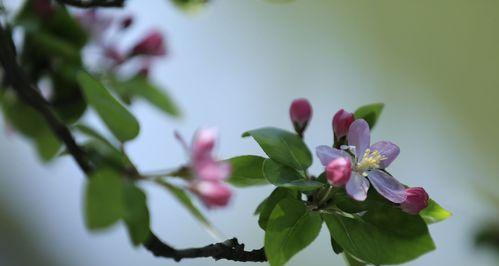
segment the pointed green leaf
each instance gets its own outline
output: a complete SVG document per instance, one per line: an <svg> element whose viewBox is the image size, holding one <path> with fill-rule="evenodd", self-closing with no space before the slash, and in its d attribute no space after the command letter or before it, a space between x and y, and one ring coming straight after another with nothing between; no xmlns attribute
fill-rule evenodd
<svg viewBox="0 0 499 266"><path fill-rule="evenodd" d="M286 198L278 203L272 212L267 227L265 234L265 253L271 266L283 266L288 260L315 240L319 233L321 228L322 222L319 214L315 212L309 211L301 201L294 199Z"/></svg>
<svg viewBox="0 0 499 266"><path fill-rule="evenodd" d="M275 186L296 189L304 191L310 190L314 190L323 186L323 184L317 181L311 180L306 179L295 170L282 164L281 164L270 159L266 159L263 164L263 173L266 179Z"/></svg>
<svg viewBox="0 0 499 266"><path fill-rule="evenodd" d="M452 213L443 208L437 203L434 200L430 199L429 201L429 205L424 209L420 212L420 215L425 221L428 224L436 223L447 219L448 218L452 215Z"/></svg>
<svg viewBox="0 0 499 266"><path fill-rule="evenodd" d="M86 224L88 228L92 230L105 228L110 226L117 222L123 215L123 183L118 173L109 169L102 170L99 170L92 174L86 186L85 199L85 204Z"/></svg>
<svg viewBox="0 0 499 266"><path fill-rule="evenodd" d="M147 206L146 197L145 193L141 189L130 183L125 185L124 190L124 214L123 218L127 226L128 231L133 244L136 246L140 244L145 242L149 237L151 233L150 228L150 224L149 211Z"/></svg>
<svg viewBox="0 0 499 266"><path fill-rule="evenodd" d="M258 156L248 155L240 156L229 159L228 161L231 165L232 169L231 175L227 182L237 187L245 187L252 186L265 185L269 183L263 174L263 169L262 169L265 158Z"/></svg>
<svg viewBox="0 0 499 266"><path fill-rule="evenodd" d="M297 199L298 193L295 191L285 188L277 188L258 206L260 216L258 222L259 226L264 230L266 229L268 221L273 210L278 203L283 199L288 198Z"/></svg>
<svg viewBox="0 0 499 266"><path fill-rule="evenodd" d="M264 151L271 159L295 169L306 170L312 163L312 155L304 142L296 134L277 128L267 127L248 131L244 133L242 137L252 136Z"/></svg>
<svg viewBox="0 0 499 266"><path fill-rule="evenodd" d="M354 114L356 119L364 119L368 123L370 128L373 129L378 120L384 107L384 103L373 103L375 104L371 104L363 106L357 109Z"/></svg>
<svg viewBox="0 0 499 266"><path fill-rule="evenodd" d="M181 115L180 110L165 90L158 87L149 81L146 77L140 76L136 76L132 78L127 80L121 80L112 77L108 80L112 88L121 96L125 99L130 99L135 96L142 98L162 111L170 115L177 117Z"/></svg>
<svg viewBox="0 0 499 266"><path fill-rule="evenodd" d="M369 210L364 216L353 215L348 217L335 213L323 213L322 218L326 223L331 234L335 241L348 253L370 264L380 265L391 264L400 264L414 259L436 248L429 234L427 226L423 220L417 215L410 215L403 212L399 209L392 206L382 206L375 210Z"/></svg>
<svg viewBox="0 0 499 266"><path fill-rule="evenodd" d="M140 127L138 122L135 118L122 104L118 102L100 82L86 72L80 71L77 76L78 81L83 90L86 97L90 105L96 110L100 117L116 138L123 142L133 139L139 134Z"/></svg>
<svg viewBox="0 0 499 266"><path fill-rule="evenodd" d="M347 253L344 253L345 262L346 261L348 266L365 266L366 264L357 260Z"/></svg>

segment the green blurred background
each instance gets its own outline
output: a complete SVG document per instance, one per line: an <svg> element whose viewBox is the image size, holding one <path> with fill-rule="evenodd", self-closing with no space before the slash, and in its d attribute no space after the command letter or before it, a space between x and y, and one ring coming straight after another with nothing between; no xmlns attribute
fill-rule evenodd
<svg viewBox="0 0 499 266"><path fill-rule="evenodd" d="M221 158L244 154L262 154L256 144L239 136L244 130L266 125L291 128L288 118L288 106L293 98L307 97L314 105L314 116L305 140L311 147L332 142L330 123L335 111L342 107L351 111L366 103L383 102L387 105L372 138L392 140L401 147L401 155L390 171L405 183L424 186L433 198L455 214L452 218L430 228L438 249L407 265L498 265L498 257L489 251L475 248L473 242L474 234L483 223L498 217L498 206L489 200L489 195L498 195L499 147L499 2L494 0L345 1L323 0L299 0L283 4L252 0L217 0L196 14L188 16L164 0L129 0L127 11L137 16L137 23L125 44L140 36L152 25L164 32L168 39L170 55L151 72L155 80L167 87L186 114L180 122L167 118L143 103L133 108L142 124L141 136L126 148L142 170L162 169L181 164L187 158L172 136L176 128L188 136L199 126L218 126L222 134L219 154ZM72 160L67 158L42 166L29 144L18 135L6 133L0 135L0 265L175 265L173 261L157 259L143 249L134 249L129 243L125 228L121 225L102 233L90 233L85 228L82 217L82 200L83 176ZM214 241L173 199L157 188L147 186L152 215L152 225L159 235L178 247L200 246ZM207 211L209 217L227 237L237 236L251 248L261 248L264 236L251 212L270 190L270 186L237 191L233 202L227 210ZM325 228L315 243L291 260L290 265L343 265L342 258L333 254ZM215 263L211 259L185 260L183 265L205 265ZM7 6L15 8L21 1L9 0ZM100 126L94 114L85 117ZM320 168L316 161L313 168L318 172ZM233 265L222 260L218 265Z"/></svg>

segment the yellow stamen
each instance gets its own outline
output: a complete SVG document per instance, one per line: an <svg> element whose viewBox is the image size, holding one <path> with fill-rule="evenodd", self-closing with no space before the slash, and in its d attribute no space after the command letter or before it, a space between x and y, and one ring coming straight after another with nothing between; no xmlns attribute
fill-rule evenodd
<svg viewBox="0 0 499 266"><path fill-rule="evenodd" d="M377 150L371 151L370 149L366 149L366 150L362 158L356 166L357 171L359 172L363 172L369 169L379 168L380 166L380 162L388 158L385 158L387 157L381 155Z"/></svg>

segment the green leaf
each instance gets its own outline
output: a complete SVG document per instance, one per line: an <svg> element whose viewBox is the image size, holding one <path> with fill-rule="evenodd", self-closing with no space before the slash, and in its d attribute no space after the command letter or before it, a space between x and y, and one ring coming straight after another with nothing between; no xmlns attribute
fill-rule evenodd
<svg viewBox="0 0 499 266"><path fill-rule="evenodd" d="M306 179L295 170L291 168L274 161L270 159L266 159L263 164L263 174L267 180L275 186L301 190L303 191L314 190L323 186L323 184L317 181L311 180Z"/></svg>
<svg viewBox="0 0 499 266"><path fill-rule="evenodd" d="M348 266L365 266L366 264L357 260L347 253L344 253L345 262L346 261Z"/></svg>
<svg viewBox="0 0 499 266"><path fill-rule="evenodd" d="M35 46L38 51L35 52L45 54L45 56L52 56L62 58L64 58L65 62L70 64L81 65L80 48L72 44L57 36L41 31L31 32L29 37L32 44L29 45Z"/></svg>
<svg viewBox="0 0 499 266"><path fill-rule="evenodd" d="M48 161L55 157L59 152L61 150L62 144L56 136L49 130L45 130L40 132L34 139L38 154L43 161Z"/></svg>
<svg viewBox="0 0 499 266"><path fill-rule="evenodd" d="M199 11L202 8L208 3L208 0L171 0L177 7L186 12L191 13Z"/></svg>
<svg viewBox="0 0 499 266"><path fill-rule="evenodd" d="M84 71L80 71L77 76L78 81L82 88L89 103L97 112L106 125L117 139L123 142L133 139L139 134L140 127L138 122L132 114L116 100L100 82Z"/></svg>
<svg viewBox="0 0 499 266"><path fill-rule="evenodd" d="M436 223L447 219L448 218L452 215L452 213L443 208L437 203L434 200L430 199L429 201L429 205L424 209L420 212L420 215L425 221L428 224Z"/></svg>
<svg viewBox="0 0 499 266"><path fill-rule="evenodd" d="M117 149L115 144L114 144L100 133L93 128L87 125L83 124L78 124L74 126L74 128L83 134L91 138L99 141L110 148L115 149Z"/></svg>
<svg viewBox="0 0 499 266"><path fill-rule="evenodd" d="M105 228L110 226L117 222L123 215L123 183L118 173L109 169L102 170L98 170L91 175L86 187L85 198L85 204L86 224L88 228L92 230Z"/></svg>
<svg viewBox="0 0 499 266"><path fill-rule="evenodd" d="M228 161L231 165L232 169L231 175L227 182L237 187L245 187L252 186L265 185L269 183L263 174L263 169L262 169L265 158L257 156L249 155L240 156L229 159Z"/></svg>
<svg viewBox="0 0 499 266"><path fill-rule="evenodd" d="M370 128L373 129L384 107L384 103L375 103L373 104L365 105L359 108L355 111L354 115L356 119L363 119L368 123Z"/></svg>
<svg viewBox="0 0 499 266"><path fill-rule="evenodd" d="M56 136L52 132L45 120L36 110L20 101L11 91L7 91L2 95L1 99L3 114L5 118L15 129L15 130L33 141L37 150L40 159L44 161L48 161L56 156L61 148L62 144Z"/></svg>
<svg viewBox="0 0 499 266"><path fill-rule="evenodd" d="M335 254L339 254L343 253L343 248L336 242L332 236L330 236L330 240L331 246Z"/></svg>
<svg viewBox="0 0 499 266"><path fill-rule="evenodd" d="M309 211L301 201L294 199L286 198L278 203L271 214L265 234L265 253L271 266L280 266L285 264L290 258L313 242L320 232L322 222L319 214L315 212Z"/></svg>
<svg viewBox="0 0 499 266"><path fill-rule="evenodd" d="M121 96L125 99L131 99L134 95L142 98L160 110L170 115L177 117L181 115L179 109L171 98L164 89L159 88L155 85L150 82L146 77L140 76L136 76L132 78L123 81L113 77L110 77L108 81L109 81L111 87Z"/></svg>
<svg viewBox="0 0 499 266"><path fill-rule="evenodd" d="M339 209L345 212L350 213L358 213L367 210L368 206L368 205L373 199L372 200L369 196L365 201L357 201L353 199L348 195L344 189L335 189L333 194L332 201Z"/></svg>
<svg viewBox="0 0 499 266"><path fill-rule="evenodd" d="M417 215L410 215L393 206L380 206L376 209L370 209L364 216L353 215L348 217L335 213L323 213L322 218L326 223L331 234L335 241L348 253L370 264L380 265L389 264L400 264L414 259L436 248L429 234L427 226L423 220Z"/></svg>
<svg viewBox="0 0 499 266"><path fill-rule="evenodd" d="M150 228L150 224L149 211L147 206L146 197L145 193L141 189L137 187L133 184L130 183L125 185L124 190L124 211L123 218L127 226L128 231L133 244L136 246L143 243L148 239L151 234Z"/></svg>
<svg viewBox="0 0 499 266"><path fill-rule="evenodd" d="M278 203L283 199L288 198L297 199L298 195L297 191L292 190L284 188L276 188L260 205L257 209L260 209L258 214L260 214L258 222L259 226L264 230L266 229L268 221L273 210Z"/></svg>
<svg viewBox="0 0 499 266"><path fill-rule="evenodd" d="M243 137L252 136L270 158L276 161L295 169L306 170L312 163L312 155L304 142L296 134L280 129L269 127L249 131L244 133Z"/></svg>
<svg viewBox="0 0 499 266"><path fill-rule="evenodd" d="M193 216L200 222L206 226L211 227L211 223L208 220L196 206L194 205L189 196L185 191L178 187L163 180L158 179L156 182L169 191Z"/></svg>

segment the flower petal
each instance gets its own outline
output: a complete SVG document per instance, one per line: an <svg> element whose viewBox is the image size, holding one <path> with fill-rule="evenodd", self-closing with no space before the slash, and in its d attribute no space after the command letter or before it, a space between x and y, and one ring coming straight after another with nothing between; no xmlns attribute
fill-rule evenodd
<svg viewBox="0 0 499 266"><path fill-rule="evenodd" d="M377 150L380 154L386 158L386 159L381 161L379 167L383 169L387 167L396 159L400 152L400 148L395 144L391 142L387 141L379 141L372 145L370 149L373 151L373 150Z"/></svg>
<svg viewBox="0 0 499 266"><path fill-rule="evenodd" d="M316 153L322 165L326 166L332 161L340 157L345 157L349 159L350 159L350 156L345 151L337 149L331 148L330 146L322 145L317 147L316 148Z"/></svg>
<svg viewBox="0 0 499 266"><path fill-rule="evenodd" d="M407 197L404 186L392 176L380 170L376 169L368 172L368 177L370 181L373 186L382 196L391 201L395 203L401 203L405 201Z"/></svg>
<svg viewBox="0 0 499 266"><path fill-rule="evenodd" d="M350 178L345 187L348 195L350 196L354 199L358 201L363 201L367 198L367 194L369 187L369 181L363 176L358 173L354 172L353 171L350 177Z"/></svg>
<svg viewBox="0 0 499 266"><path fill-rule="evenodd" d="M370 145L370 131L368 123L362 119L356 119L350 126L347 136L348 144L356 147L356 155L358 160L361 159L365 151Z"/></svg>

